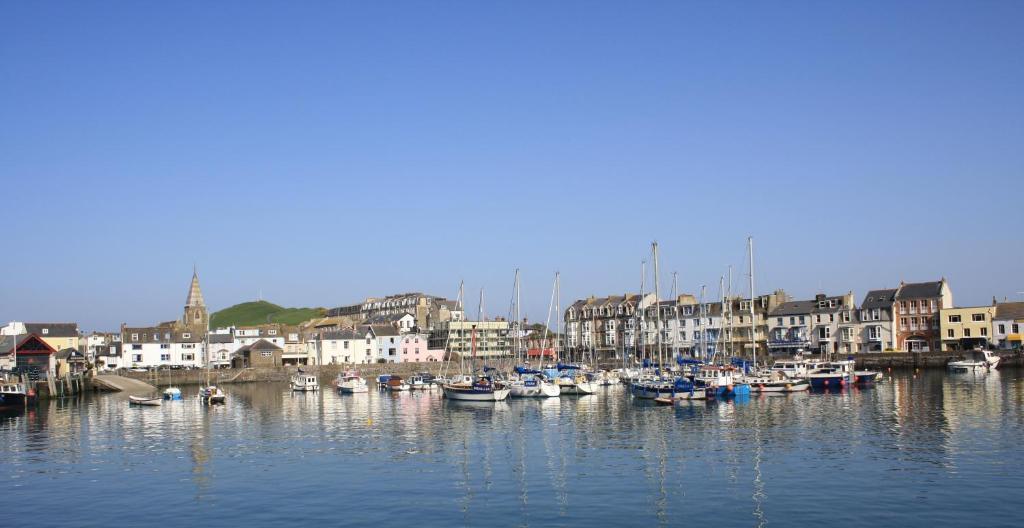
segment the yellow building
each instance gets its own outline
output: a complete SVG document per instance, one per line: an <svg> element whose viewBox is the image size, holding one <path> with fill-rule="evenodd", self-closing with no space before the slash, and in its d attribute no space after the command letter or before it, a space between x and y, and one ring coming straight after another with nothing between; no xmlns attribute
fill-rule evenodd
<svg viewBox="0 0 1024 528"><path fill-rule="evenodd" d="M995 306L974 307L940 309L940 330L943 351L952 351L969 349L979 346L987 346L992 337L992 323L995 316Z"/></svg>
<svg viewBox="0 0 1024 528"><path fill-rule="evenodd" d="M38 336L56 351L79 348L79 333L77 323L25 323L25 327L28 334L34 334Z"/></svg>

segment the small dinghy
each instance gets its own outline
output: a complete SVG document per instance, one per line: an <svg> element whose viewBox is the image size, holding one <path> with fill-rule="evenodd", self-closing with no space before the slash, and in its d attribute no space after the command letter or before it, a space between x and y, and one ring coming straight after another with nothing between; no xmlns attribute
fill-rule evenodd
<svg viewBox="0 0 1024 528"><path fill-rule="evenodd" d="M139 406L157 406L161 405L162 401L161 397L145 397L130 395L129 398L129 404Z"/></svg>

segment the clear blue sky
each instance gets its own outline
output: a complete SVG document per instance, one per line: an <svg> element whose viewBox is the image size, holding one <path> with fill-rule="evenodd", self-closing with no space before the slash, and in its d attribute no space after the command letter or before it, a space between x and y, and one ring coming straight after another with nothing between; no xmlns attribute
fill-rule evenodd
<svg viewBox="0 0 1024 528"><path fill-rule="evenodd" d="M683 291L716 290L719 276L733 263L741 283L747 234L755 236L758 291L782 287L798 297L854 290L859 302L867 289L909 280L951 279L956 304L978 304L1022 291L1024 213L1024 3L1020 2L471 2L219 2L165 3L4 2L0 10L0 217L6 245L0 267L0 320L75 320L87 331L179 317L194 263L198 265L207 303L214 309L262 296L287 306L332 306L413 289L453 297L462 278L472 298L484 286L488 314L506 313L515 266L523 269L524 305L532 320L544 319L554 270L562 270L563 299L636 290L651 239L661 242L664 289L677 269Z"/></svg>

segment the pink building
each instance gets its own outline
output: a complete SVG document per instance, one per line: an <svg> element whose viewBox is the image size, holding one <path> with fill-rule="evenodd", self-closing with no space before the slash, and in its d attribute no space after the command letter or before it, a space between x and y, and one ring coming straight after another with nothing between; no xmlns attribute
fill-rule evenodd
<svg viewBox="0 0 1024 528"><path fill-rule="evenodd" d="M444 351L441 349L428 349L428 336L424 334L409 333L403 335L399 344L399 362L431 362L442 361L444 357Z"/></svg>

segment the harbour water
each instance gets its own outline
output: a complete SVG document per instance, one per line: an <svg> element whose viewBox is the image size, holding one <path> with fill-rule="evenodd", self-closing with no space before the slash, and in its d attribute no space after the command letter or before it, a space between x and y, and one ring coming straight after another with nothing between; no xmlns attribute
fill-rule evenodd
<svg viewBox="0 0 1024 528"><path fill-rule="evenodd" d="M893 379L873 388L660 407L632 399L619 385L590 396L486 403L450 402L433 393L340 395L330 390L306 394L290 392L286 384L229 385L227 405L207 408L190 399L152 408L129 408L124 394L89 395L79 401L45 402L36 409L0 417L0 473L5 481L0 521L37 526L219 526L399 524L421 526L678 526L693 523L733 526L871 524L877 526L1021 526L1018 499L1024 491L1024 475L1017 461L1024 451L1024 370L1008 369L984 375L951 375L939 370L893 374Z"/></svg>

